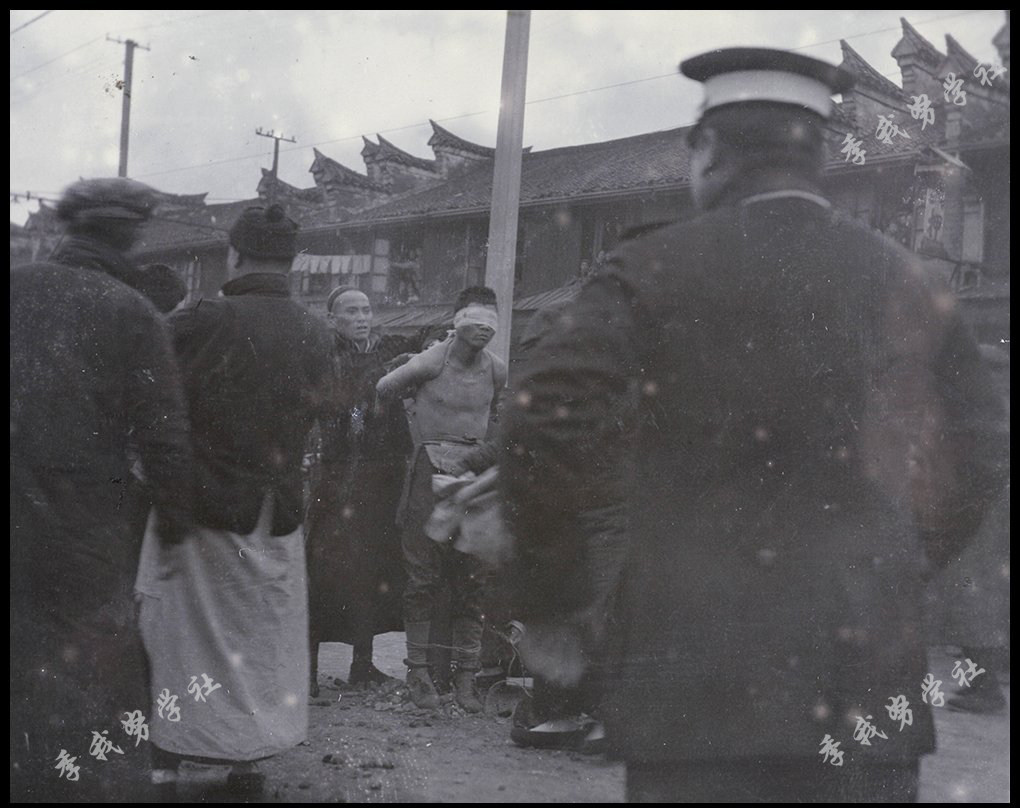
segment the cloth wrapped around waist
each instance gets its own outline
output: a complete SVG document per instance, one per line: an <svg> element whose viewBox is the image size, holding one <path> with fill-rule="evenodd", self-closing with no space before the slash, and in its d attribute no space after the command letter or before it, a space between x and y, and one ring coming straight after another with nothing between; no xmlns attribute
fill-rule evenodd
<svg viewBox="0 0 1020 808"><path fill-rule="evenodd" d="M425 528L426 535L438 542L453 541L454 549L475 556L491 566L498 566L510 559L514 541L505 526L498 489L498 468L492 467L477 478L471 471L459 477L443 474L433 474L433 491L439 500Z"/></svg>
<svg viewBox="0 0 1020 808"><path fill-rule="evenodd" d="M450 474L457 471L457 465L465 458L477 450L480 442L476 441L472 442L447 440L425 441L421 447L427 454L432 465L439 471L445 474Z"/></svg>

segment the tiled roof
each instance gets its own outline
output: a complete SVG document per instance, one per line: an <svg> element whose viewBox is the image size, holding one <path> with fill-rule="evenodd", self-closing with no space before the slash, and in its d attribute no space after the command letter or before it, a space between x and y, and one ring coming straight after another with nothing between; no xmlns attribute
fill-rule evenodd
<svg viewBox="0 0 1020 808"><path fill-rule="evenodd" d="M949 34L945 35L947 50L947 62L956 62L966 72L967 76L973 76L973 70L979 65L977 59L970 54L956 39Z"/></svg>
<svg viewBox="0 0 1020 808"><path fill-rule="evenodd" d="M414 328L447 324L452 322L452 302L441 304L414 304L381 311L377 309L372 324L379 328ZM554 305L574 300L583 286L579 279L557 288L514 300L513 312L528 312L535 311Z"/></svg>
<svg viewBox="0 0 1020 808"><path fill-rule="evenodd" d="M894 125L906 133L907 137L893 134L891 144L887 144L876 137L879 121L876 115L872 125L865 130L860 129L852 120L846 108L841 104L836 104L827 128L829 133L827 169L831 170L850 164L842 150L846 133L852 133L856 139L863 140L862 148L866 150L866 161L872 161L877 158L909 158L918 154L926 147L938 145L941 132L940 127L930 124L922 129L921 121L913 119L902 103L900 110L886 115Z"/></svg>
<svg viewBox="0 0 1020 808"><path fill-rule="evenodd" d="M521 205L525 206L565 199L593 198L623 192L685 187L689 183L690 157L685 127L610 141L525 154L522 162ZM377 206L354 212L341 226L349 227L409 218L486 211L491 201L492 165L484 164L470 169L460 176L424 190L411 191ZM843 166L842 141L848 131L854 131L855 137L865 139L869 157L906 158L939 141L937 131L930 125L922 132L919 121L913 120L906 111L894 115L893 122L908 134L909 138L895 136L891 145L876 140L874 128L862 133L850 128L838 104L831 130L828 159L829 169Z"/></svg>
<svg viewBox="0 0 1020 808"><path fill-rule="evenodd" d="M313 148L314 160L309 170L313 175L318 186L325 187L332 182L338 185L348 185L382 193L386 193L385 189L373 182L365 175L353 170Z"/></svg>
<svg viewBox="0 0 1020 808"><path fill-rule="evenodd" d="M495 149L479 145L463 139L442 127L433 120L428 119L433 130L433 134L427 144L434 149L438 147L447 147L476 154L493 160L495 156Z"/></svg>
<svg viewBox="0 0 1020 808"><path fill-rule="evenodd" d="M526 205L561 199L603 195L628 190L683 186L689 181L689 154L685 139L688 127L604 142L523 154L520 204ZM493 166L483 163L450 180L424 190L408 192L400 197L355 214L345 225L411 217L487 209L490 203Z"/></svg>
<svg viewBox="0 0 1020 808"><path fill-rule="evenodd" d="M843 58L840 67L853 74L857 85L867 86L895 99L903 99L903 94L901 88L878 72L858 53L844 40L840 40Z"/></svg>
<svg viewBox="0 0 1020 808"><path fill-rule="evenodd" d="M188 210L175 210L157 214L147 222L142 231L142 235L134 251L141 253L183 245L226 244L228 231L246 208L264 204L262 200L256 198L237 202L212 204Z"/></svg>
<svg viewBox="0 0 1020 808"><path fill-rule="evenodd" d="M933 68L937 68L946 57L936 47L919 33L906 19L901 17L900 20L903 32L903 36L894 48L891 54L894 58L909 53L918 55L921 60Z"/></svg>
<svg viewBox="0 0 1020 808"><path fill-rule="evenodd" d="M377 134L378 145L363 136L364 147L361 153L367 162L376 162L391 161L432 172L436 170L435 161L420 158L405 151L394 145L379 134Z"/></svg>
<svg viewBox="0 0 1020 808"><path fill-rule="evenodd" d="M318 187L304 188L298 188L278 178L274 178L271 170L261 168L261 178L256 190L260 198L268 198L271 189L275 187L278 195L284 199L293 199L311 203L322 202L324 197L322 190Z"/></svg>
<svg viewBox="0 0 1020 808"><path fill-rule="evenodd" d="M174 194L153 189L157 202L157 206L165 208L195 207L204 205L207 193L189 194Z"/></svg>
<svg viewBox="0 0 1020 808"><path fill-rule="evenodd" d="M263 206L267 203L261 197L228 203L207 205L189 210L174 210L156 214L144 227L141 238L135 249L139 252L167 249L183 245L207 246L226 243L229 230L246 208ZM298 223L304 232L319 225L341 221L347 213L328 203L320 204L304 203L299 200L281 200L288 216Z"/></svg>

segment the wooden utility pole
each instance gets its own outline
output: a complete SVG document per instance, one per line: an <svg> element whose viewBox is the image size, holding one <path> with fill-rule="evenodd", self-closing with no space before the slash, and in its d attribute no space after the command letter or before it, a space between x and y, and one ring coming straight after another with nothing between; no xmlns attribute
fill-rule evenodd
<svg viewBox="0 0 1020 808"><path fill-rule="evenodd" d="M270 192L270 202L274 202L276 194L276 181L278 177L279 145L281 140L292 143L296 143L296 138L288 138L280 134L276 134L274 130L264 131L260 127L256 129L256 135L274 139L274 147L272 168L271 172L274 182Z"/></svg>
<svg viewBox="0 0 1020 808"><path fill-rule="evenodd" d="M140 45L131 39L125 40L115 39L107 36L107 40L125 45L125 66L122 90L122 116L120 146L120 157L118 173L118 177L127 177L129 134L133 71L134 48L141 48L148 51L149 47Z"/></svg>
<svg viewBox="0 0 1020 808"><path fill-rule="evenodd" d="M530 21L530 10L510 10L507 17L500 106L485 277L487 285L496 291L499 314L499 327L491 348L505 361L509 363L521 175L525 100Z"/></svg>

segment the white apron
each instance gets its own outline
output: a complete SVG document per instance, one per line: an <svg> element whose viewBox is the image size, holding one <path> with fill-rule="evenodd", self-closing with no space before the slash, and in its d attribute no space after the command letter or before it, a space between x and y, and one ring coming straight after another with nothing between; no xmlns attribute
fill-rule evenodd
<svg viewBox="0 0 1020 808"><path fill-rule="evenodd" d="M230 760L253 760L281 752L306 739L308 727L309 659L306 566L302 527L287 536L270 537L272 498L267 496L254 532L247 536L201 527L178 545L161 545L150 513L143 544L136 590L141 596L140 629L151 662L151 706L147 717L151 741L168 752ZM178 697L174 704L180 712L165 707L160 718L156 705L164 690ZM202 673L221 688L208 684L196 694L187 692L195 676L194 689L206 682Z"/></svg>

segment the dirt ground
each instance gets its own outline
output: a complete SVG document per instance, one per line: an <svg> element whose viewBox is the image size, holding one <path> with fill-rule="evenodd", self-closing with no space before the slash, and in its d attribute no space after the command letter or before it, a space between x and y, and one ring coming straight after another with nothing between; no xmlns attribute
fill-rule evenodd
<svg viewBox="0 0 1020 808"><path fill-rule="evenodd" d="M492 715L468 716L447 700L439 711L423 711L406 702L397 683L370 690L349 690L344 683L350 662L350 646L327 643L320 652L320 696L310 702L310 742L259 764L268 779L261 802L616 802L624 800L624 767L603 758L517 748L509 739L509 719ZM975 716L941 709L936 710L939 751L923 760L921 774L921 802L1009 802L1009 715ZM379 668L393 676L403 677L403 634L389 634L377 638L375 658ZM181 797L229 802L206 787L224 779L226 770L189 772ZM930 668L948 683L952 659L938 648L931 653Z"/></svg>
<svg viewBox="0 0 1020 808"><path fill-rule="evenodd" d="M588 757L569 752L527 750L516 747L509 738L509 718L487 715L466 715L446 696L439 711L423 711L408 702L399 682L370 690L346 688L351 647L340 644L324 644L320 652L320 696L310 701L310 742L259 764L267 779L262 802L619 802L623 800L623 766L600 757ZM225 801L220 788L226 771L195 768L186 773L181 798ZM403 678L403 634L388 634L376 639L375 662L386 674Z"/></svg>

